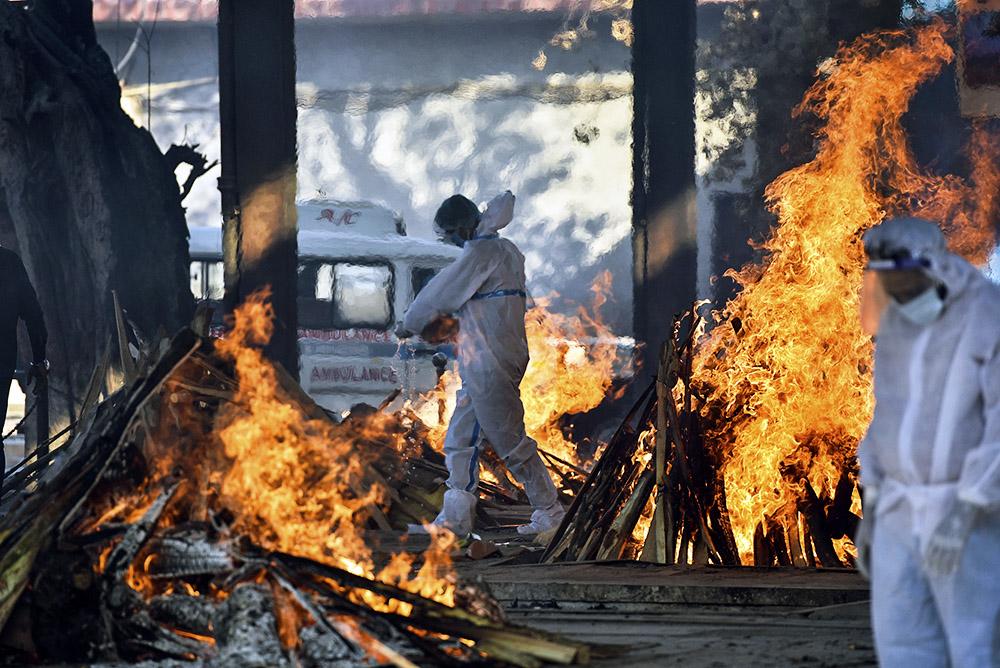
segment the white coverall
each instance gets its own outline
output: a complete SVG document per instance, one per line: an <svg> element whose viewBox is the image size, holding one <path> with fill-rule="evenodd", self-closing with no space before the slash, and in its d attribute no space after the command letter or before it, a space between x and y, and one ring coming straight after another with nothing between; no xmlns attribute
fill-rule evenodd
<svg viewBox="0 0 1000 668"><path fill-rule="evenodd" d="M910 668L944 666L975 668L1000 666L1000 289L963 259L943 250L934 252L927 274L948 288L941 316L924 327L908 321L892 301L881 318L875 351L875 415L859 450L863 485L878 491L875 507L871 553L872 609L876 647L881 666ZM923 557L928 539L957 499L980 508L957 569L947 576L928 572Z"/></svg>
<svg viewBox="0 0 1000 668"><path fill-rule="evenodd" d="M497 231L507 226L513 219L514 196L508 192L492 199L477 229L477 236L464 244L462 255L426 285L404 315L403 326L411 332L419 332L441 315L453 314L459 319L458 350L459 373L462 383L446 436L444 447L449 476L443 509L435 522L463 536L472 530L479 474L479 455L485 439L524 488L533 509L532 525L543 531L559 521L564 513L554 484L537 451L537 443L526 434L519 387L529 360L525 325L526 303L524 257L511 241L498 237Z"/></svg>

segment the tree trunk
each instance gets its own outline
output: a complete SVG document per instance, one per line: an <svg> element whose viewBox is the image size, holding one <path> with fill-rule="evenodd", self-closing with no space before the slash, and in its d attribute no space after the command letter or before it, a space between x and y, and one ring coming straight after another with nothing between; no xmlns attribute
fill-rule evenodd
<svg viewBox="0 0 1000 668"><path fill-rule="evenodd" d="M74 417L87 381L114 332L112 290L116 291L129 319L147 336L156 336L161 329L171 333L189 321L194 305L189 287L187 229L176 178L150 134L133 123L120 107L120 90L109 58L97 43L89 0L37 0L30 6L0 1L0 189L6 209L0 216L10 226L43 308L50 335L48 352L52 365L52 414L54 426Z"/></svg>

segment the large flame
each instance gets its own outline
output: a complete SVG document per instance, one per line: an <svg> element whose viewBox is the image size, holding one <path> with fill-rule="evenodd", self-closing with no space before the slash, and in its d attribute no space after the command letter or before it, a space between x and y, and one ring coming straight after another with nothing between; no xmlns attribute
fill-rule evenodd
<svg viewBox="0 0 1000 668"><path fill-rule="evenodd" d="M377 440L389 432L380 428L378 415L365 425L370 435L335 429L331 422L318 419L306 420L284 394L274 366L264 358L261 347L269 341L273 328L273 311L265 294L254 295L235 311L233 330L217 344L220 355L234 362L239 387L232 407L221 414L218 434L231 465L222 480L222 501L235 515L233 527L266 548L291 553L334 565L358 575L373 577L453 606L454 589L449 556L455 538L446 531L432 532L432 548L425 554L423 567L411 578L412 555L396 554L387 566L378 571L363 535L363 526L387 490L381 484L372 484L371 450L360 446L367 436Z"/></svg>
<svg viewBox="0 0 1000 668"><path fill-rule="evenodd" d="M582 464L578 446L565 437L561 424L565 416L585 413L598 407L606 398L614 376L618 351L614 334L601 318L600 311L611 290L611 274L605 271L591 287L594 296L591 309L579 308L575 315L564 315L551 311L549 300L538 300L528 313L526 323L530 361L520 387L525 410L526 432L537 441L541 450L575 465Z"/></svg>
<svg viewBox="0 0 1000 668"><path fill-rule="evenodd" d="M888 215L905 211L943 223L953 249L976 261L984 261L993 242L990 220L997 196L996 148L984 131L976 131L969 152L974 165L971 185L954 176L941 177L919 168L910 149L901 120L917 87L937 73L953 57L941 22L910 31L897 31L862 37L827 63L795 113L816 115L825 124L819 132L815 159L780 176L766 191L767 200L780 222L763 248L767 261L730 273L743 290L719 315L723 321L699 347L693 374L702 399L707 442L723 465L729 513L743 562L752 562L754 528L767 518L784 523L795 520L794 508L807 480L820 497L831 497L842 471L851 468L857 442L867 428L873 409L871 373L872 342L861 330L858 313L864 261L859 234Z"/></svg>

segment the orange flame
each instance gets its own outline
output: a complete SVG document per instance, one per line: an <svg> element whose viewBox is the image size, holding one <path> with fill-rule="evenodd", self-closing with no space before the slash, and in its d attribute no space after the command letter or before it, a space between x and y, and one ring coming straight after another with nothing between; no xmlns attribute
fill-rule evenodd
<svg viewBox="0 0 1000 668"><path fill-rule="evenodd" d="M254 295L235 311L233 331L217 344L218 353L234 362L239 383L235 402L220 414L218 435L232 464L222 482L222 500L235 515L234 529L248 535L268 549L284 551L333 565L355 574L385 580L413 592L424 593L447 605L453 605L454 578L449 579L451 545L442 537L436 536L424 558L424 566L411 578L412 557L400 554L383 573L377 572L370 548L366 545L363 534L364 523L386 492L384 483L374 480L367 465L374 454L358 445L363 439L324 420L306 420L280 387L275 369L258 348L269 340L273 327L273 311L265 294ZM366 424L374 441L383 436L376 419ZM399 602L384 602L383 606L399 610Z"/></svg>
<svg viewBox="0 0 1000 668"><path fill-rule="evenodd" d="M700 344L693 373L705 406L706 439L723 463L727 500L737 544L744 563L752 561L754 528L766 518L794 517L795 504L807 480L819 496L831 495L842 471L851 467L858 440L864 434L872 413L871 339L862 332L857 314L864 262L859 234L890 214L911 213L943 222L952 248L980 262L993 244L987 231L997 196L996 150L982 129L974 135L971 150L975 167L969 184L954 176L940 177L919 168L911 152L901 120L915 91L953 57L941 22L912 31L894 31L863 37L840 52L806 95L796 114L811 113L823 120L815 159L780 176L766 189L767 202L780 221L766 245L767 261L729 274L744 288L719 314L724 322Z"/></svg>
<svg viewBox="0 0 1000 668"><path fill-rule="evenodd" d="M594 297L591 309L579 308L575 316L567 316L550 311L550 300L538 300L528 313L526 327L531 358L520 387L525 410L526 432L537 441L540 449L575 465L581 464L577 446L564 436L559 423L564 416L584 413L594 409L603 402L611 385L617 353L613 331L601 320L600 309L607 300L611 289L611 272L604 272L591 287Z"/></svg>

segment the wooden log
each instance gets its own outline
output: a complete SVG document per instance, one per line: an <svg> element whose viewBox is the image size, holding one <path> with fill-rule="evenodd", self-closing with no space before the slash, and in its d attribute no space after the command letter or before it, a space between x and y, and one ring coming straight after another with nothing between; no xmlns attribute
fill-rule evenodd
<svg viewBox="0 0 1000 668"><path fill-rule="evenodd" d="M667 564L675 564L677 560L678 531L681 525L680 521L682 509L677 493L680 476L679 470L675 467L671 467L668 477L666 490L664 492L665 498L664 507L665 519Z"/></svg>
<svg viewBox="0 0 1000 668"><path fill-rule="evenodd" d="M716 544L725 549L724 564L736 566L740 564L740 557L732 527L729 512L724 478L717 474L715 478L716 519L718 529L717 533L721 534L721 538Z"/></svg>
<svg viewBox="0 0 1000 668"><path fill-rule="evenodd" d="M709 562L708 542L699 530L694 540L692 552L691 564L697 566L707 566Z"/></svg>
<svg viewBox="0 0 1000 668"><path fill-rule="evenodd" d="M832 539L840 538L846 535L852 534L856 523L856 516L852 514L850 510L856 485L848 470L844 470L835 489L833 501L829 508L826 516L828 530Z"/></svg>
<svg viewBox="0 0 1000 668"><path fill-rule="evenodd" d="M135 360L129 348L129 341L127 335L124 315L122 309L118 296L117 291L112 290L117 340L119 355L119 360L126 385L130 385L135 381L138 376Z"/></svg>
<svg viewBox="0 0 1000 668"><path fill-rule="evenodd" d="M644 472L635 486L631 495L616 517L597 554L598 560L619 559L626 542L631 535L649 499L650 494L654 487L655 475L654 471L647 468Z"/></svg>
<svg viewBox="0 0 1000 668"><path fill-rule="evenodd" d="M639 414L646 415L651 409L656 384L651 384L631 409L626 419L619 427L578 493L565 517L543 553L541 562L550 562L572 557L570 547L577 539L578 530L595 507L600 506L601 498L597 488L602 487L609 476L614 476L622 458L628 453L634 453L636 440L638 436L631 425Z"/></svg>
<svg viewBox="0 0 1000 668"><path fill-rule="evenodd" d="M754 565L760 567L771 567L774 563L774 556L770 542L767 540L763 524L761 521L755 528L753 545L754 553Z"/></svg>
<svg viewBox="0 0 1000 668"><path fill-rule="evenodd" d="M795 567L804 568L809 565L805 555L802 543L802 535L799 529L799 513L794 509L786 516L788 541L792 563Z"/></svg>
<svg viewBox="0 0 1000 668"><path fill-rule="evenodd" d="M679 430L679 423L675 404L671 396L671 400L666 402L667 412L671 435L674 445L674 465L678 467L682 475L684 481L691 493L685 497L688 502L692 504L692 512L700 526L702 534L705 538L710 557L717 563L723 563L709 533L706 520L707 516L703 507L694 491L696 487L693 474L690 469L685 444Z"/></svg>
<svg viewBox="0 0 1000 668"><path fill-rule="evenodd" d="M665 510L661 500L666 479L666 470L667 454L672 443L668 434L667 401L673 399L668 396L671 370L670 364L671 358L670 339L661 346L656 387L656 420L655 455L654 459L655 485L658 499L650 531L652 538L649 551L646 555L647 560L657 563L667 563L667 527Z"/></svg>
<svg viewBox="0 0 1000 668"><path fill-rule="evenodd" d="M788 567L792 565L784 529L781 524L770 518L767 523L767 538L769 542L776 561L779 566Z"/></svg>
<svg viewBox="0 0 1000 668"><path fill-rule="evenodd" d="M799 504L799 509L807 521L817 557L821 565L828 568L843 567L843 564L836 553L826 525L826 518L821 504L811 485L807 481L803 481L804 487L804 494Z"/></svg>
<svg viewBox="0 0 1000 668"><path fill-rule="evenodd" d="M681 507L681 520L678 526L677 557L675 563L679 565L691 565L691 560L690 555L693 538L696 528L693 526L698 523L691 518L689 512L683 504Z"/></svg>
<svg viewBox="0 0 1000 668"><path fill-rule="evenodd" d="M411 626L453 637L476 641L484 650L498 653L505 660L520 666L540 666L544 661L563 664L586 662L589 657L589 648L586 644L569 641L533 630L498 623L460 608L452 608L396 587L307 559L286 554L272 553L267 561L276 561L300 588L307 588L335 599L344 599L343 593L331 587L331 581L343 587L369 591L386 599L409 603L413 608L408 617L369 610L370 614L389 620L395 625Z"/></svg>
<svg viewBox="0 0 1000 668"><path fill-rule="evenodd" d="M815 568L817 565L817 559L816 559L812 536L809 527L808 522L803 518L802 530L803 546L805 550L805 556L807 564L811 568Z"/></svg>

